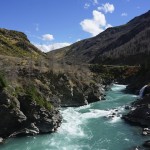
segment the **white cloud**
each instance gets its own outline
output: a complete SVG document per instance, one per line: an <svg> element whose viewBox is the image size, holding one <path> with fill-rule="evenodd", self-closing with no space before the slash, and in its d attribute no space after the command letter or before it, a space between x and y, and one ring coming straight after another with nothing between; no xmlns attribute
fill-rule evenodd
<svg viewBox="0 0 150 150"><path fill-rule="evenodd" d="M77 42L81 41L80 37L78 40L77 38Z"/></svg>
<svg viewBox="0 0 150 150"><path fill-rule="evenodd" d="M99 33L103 31L99 26L97 23L96 24L94 20L86 19L84 20L79 24L83 27L82 28L84 31L89 33L93 35L91 36L95 36Z"/></svg>
<svg viewBox="0 0 150 150"><path fill-rule="evenodd" d="M85 19L82 21L80 23L81 26L84 31L89 33L93 36L95 36L100 33L104 31L104 29L108 28L108 25L110 28L110 24L107 24L106 19L104 14L96 10L93 10L93 18L91 19Z"/></svg>
<svg viewBox="0 0 150 150"><path fill-rule="evenodd" d="M42 40L46 41L50 41L54 39L53 35L49 34L46 34L42 35Z"/></svg>
<svg viewBox="0 0 150 150"><path fill-rule="evenodd" d="M84 8L87 9L91 6L90 5L89 3L85 3Z"/></svg>
<svg viewBox="0 0 150 150"><path fill-rule="evenodd" d="M93 4L96 5L98 4L98 0L93 0Z"/></svg>
<svg viewBox="0 0 150 150"><path fill-rule="evenodd" d="M114 5L109 3L104 3L106 4L102 4L102 6L98 7L99 12L100 11L102 11L106 13L110 12L108 13L113 13L115 9Z"/></svg>
<svg viewBox="0 0 150 150"><path fill-rule="evenodd" d="M124 17L128 16L128 14L126 13L122 13L121 16Z"/></svg>
<svg viewBox="0 0 150 150"><path fill-rule="evenodd" d="M112 25L111 24L107 24L105 27L105 29L112 27Z"/></svg>
<svg viewBox="0 0 150 150"><path fill-rule="evenodd" d="M34 44L37 48L44 52L49 52L49 51L57 49L71 45L73 43L69 43L65 42L67 43L55 43L47 45L45 44Z"/></svg>
<svg viewBox="0 0 150 150"><path fill-rule="evenodd" d="M106 24L106 22L105 15L98 11L94 10L93 13L93 17L95 18L93 18L96 24L99 24L101 26L105 26Z"/></svg>

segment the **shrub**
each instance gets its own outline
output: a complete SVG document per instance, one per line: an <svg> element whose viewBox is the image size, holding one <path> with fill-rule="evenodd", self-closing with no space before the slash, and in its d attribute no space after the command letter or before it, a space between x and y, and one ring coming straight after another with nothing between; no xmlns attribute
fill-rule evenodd
<svg viewBox="0 0 150 150"><path fill-rule="evenodd" d="M1 90L7 86L7 82L3 73L0 73L0 90Z"/></svg>
<svg viewBox="0 0 150 150"><path fill-rule="evenodd" d="M31 86L27 88L26 93L30 98L31 100L35 101L38 105L47 109L47 110L51 110L52 108L52 106L50 102L49 102L42 96L41 95L33 85L31 85Z"/></svg>

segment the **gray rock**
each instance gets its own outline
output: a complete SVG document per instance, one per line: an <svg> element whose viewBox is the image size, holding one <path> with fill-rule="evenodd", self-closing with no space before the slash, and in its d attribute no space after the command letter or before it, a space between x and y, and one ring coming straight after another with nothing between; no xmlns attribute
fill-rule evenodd
<svg viewBox="0 0 150 150"><path fill-rule="evenodd" d="M4 139L0 137L0 144L3 144L4 143Z"/></svg>
<svg viewBox="0 0 150 150"><path fill-rule="evenodd" d="M9 137L23 136L30 136L38 134L40 132L37 132L34 130L29 129L25 128L24 129L17 131L10 135Z"/></svg>
<svg viewBox="0 0 150 150"><path fill-rule="evenodd" d="M11 105L15 107L20 108L20 104L18 100L13 96L11 95L9 91L6 90L8 89L2 89L4 90L0 92L0 105L8 105L6 106Z"/></svg>
<svg viewBox="0 0 150 150"><path fill-rule="evenodd" d="M135 109L131 109L131 110L128 114L123 116L123 120L124 119L128 122L136 125L143 126L150 126L150 112L149 105L150 101L148 100L150 100L150 96L146 96L141 100L137 101L133 103L133 107L131 107ZM143 133L146 134L146 132Z"/></svg>
<svg viewBox="0 0 150 150"><path fill-rule="evenodd" d="M0 105L0 117L2 121L0 123L0 136L5 137L9 136L12 133L16 130L18 130L18 128L22 126L22 125L26 120L27 119L25 115L17 108L11 108L7 106L3 105Z"/></svg>
<svg viewBox="0 0 150 150"><path fill-rule="evenodd" d="M145 135L150 135L150 129L148 128L144 128L142 134Z"/></svg>
<svg viewBox="0 0 150 150"><path fill-rule="evenodd" d="M143 145L145 147L150 148L150 140L146 141L145 141Z"/></svg>
<svg viewBox="0 0 150 150"><path fill-rule="evenodd" d="M53 132L53 128L54 129L59 127L59 123L60 123L62 119L60 114L58 110L56 109L47 110L43 107L39 107L36 103L33 103L29 100L27 99L30 97L26 96L23 96L19 98L20 104L22 109L24 113L30 121L29 123L34 122L34 124L38 129L40 134L41 133L46 133ZM32 114L31 112L32 109ZM29 127L28 129L30 129Z"/></svg>
<svg viewBox="0 0 150 150"><path fill-rule="evenodd" d="M126 105L125 108L127 110L131 109L131 106Z"/></svg>

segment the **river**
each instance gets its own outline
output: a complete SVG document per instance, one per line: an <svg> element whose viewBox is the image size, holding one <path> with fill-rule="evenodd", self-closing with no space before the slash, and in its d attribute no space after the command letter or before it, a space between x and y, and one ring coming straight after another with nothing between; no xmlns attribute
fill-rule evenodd
<svg viewBox="0 0 150 150"><path fill-rule="evenodd" d="M127 86L114 84L109 91L106 92L106 101L101 101L84 106L76 108L66 108L61 110L63 117L63 122L61 126L56 133L51 134L41 135L31 137L13 138L6 141L6 144L0 146L0 150L129 150L138 145L142 144L147 137L143 137L141 134L142 129L138 127L127 125L121 118L122 114L126 112L124 108L125 105L129 104L136 99L136 95L126 94L121 91ZM114 117L108 117L113 113L117 115Z"/></svg>

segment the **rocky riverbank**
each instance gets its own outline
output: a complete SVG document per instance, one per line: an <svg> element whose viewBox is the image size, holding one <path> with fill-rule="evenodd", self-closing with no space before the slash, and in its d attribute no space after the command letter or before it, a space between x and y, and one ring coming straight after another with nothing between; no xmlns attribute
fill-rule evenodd
<svg viewBox="0 0 150 150"><path fill-rule="evenodd" d="M3 143L3 139L10 137L30 135L45 133L50 133L56 131L61 124L62 119L61 115L59 111L60 107L73 107L85 105L89 103L95 102L100 100L104 100L104 93L107 86L103 84L104 81L98 76L91 74L87 75L77 72L80 74L74 73L71 74L63 72L54 72L49 70L48 68L43 70L34 66L34 63L32 69L28 67L22 66L18 66L16 72L13 72L13 76L9 72L7 67L0 72L0 117L2 121L0 123L0 131L1 143ZM9 67L12 68L11 64Z"/></svg>
<svg viewBox="0 0 150 150"><path fill-rule="evenodd" d="M143 99L139 99L133 103L132 104L131 110L132 109L128 114L124 116L124 119L136 125L139 125L143 127L143 126L148 127L150 126L150 95L145 96Z"/></svg>
<svg viewBox="0 0 150 150"><path fill-rule="evenodd" d="M18 98L10 94L6 88L0 91L0 117L2 121L0 123L0 137L4 138L17 136L32 135L38 134L41 133L46 133L53 132L60 126L61 120L62 119L58 109L51 106L51 108L41 106L35 101L34 101L30 95L19 95Z"/></svg>
<svg viewBox="0 0 150 150"><path fill-rule="evenodd" d="M134 125L139 126L143 128L143 131L140 133L144 136L149 136L150 134L150 90L148 85L148 88L143 91L143 96L131 104L130 112L127 114L123 116L123 119L128 123ZM147 148L150 148L150 141L145 141L145 143L143 143L143 146ZM139 146L138 150L142 149L142 145L141 148Z"/></svg>

